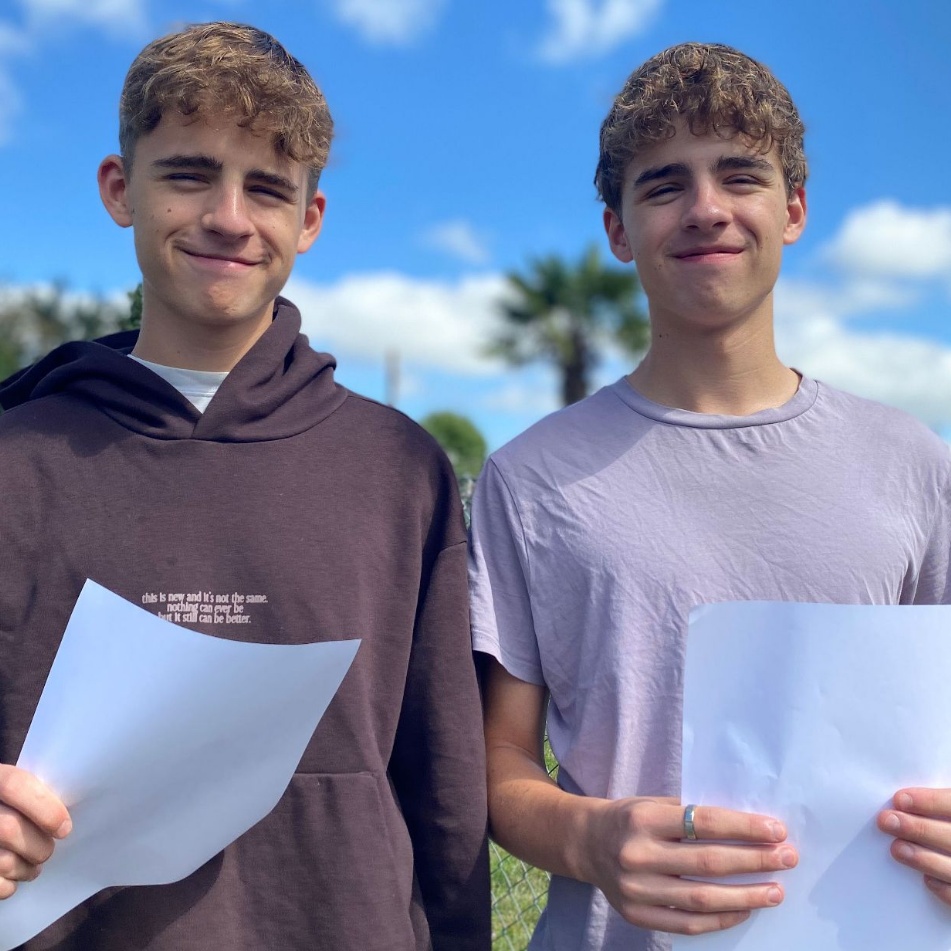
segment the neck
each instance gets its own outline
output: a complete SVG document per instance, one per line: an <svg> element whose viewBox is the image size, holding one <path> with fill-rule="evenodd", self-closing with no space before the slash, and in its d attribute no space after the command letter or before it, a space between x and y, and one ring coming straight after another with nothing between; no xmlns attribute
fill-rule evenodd
<svg viewBox="0 0 951 951"><path fill-rule="evenodd" d="M742 416L782 405L792 398L799 385L799 375L780 361L775 350L771 323L753 328L749 325L718 331L679 332L675 334L653 333L650 349L644 359L628 378L632 386L648 399L664 405L701 413Z"/></svg>
<svg viewBox="0 0 951 951"><path fill-rule="evenodd" d="M251 348L266 330L272 321L272 309L258 319L225 326L172 321L167 319L158 320L144 308L139 336L131 354L144 360L164 366L205 371L229 372Z"/></svg>

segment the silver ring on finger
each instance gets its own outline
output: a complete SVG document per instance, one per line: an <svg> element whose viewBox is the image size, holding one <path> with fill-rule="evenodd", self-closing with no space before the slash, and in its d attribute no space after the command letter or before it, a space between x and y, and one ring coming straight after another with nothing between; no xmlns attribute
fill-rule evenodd
<svg viewBox="0 0 951 951"><path fill-rule="evenodd" d="M694 821L696 805L690 804L685 807L683 815L683 838L695 842L698 838L695 827Z"/></svg>

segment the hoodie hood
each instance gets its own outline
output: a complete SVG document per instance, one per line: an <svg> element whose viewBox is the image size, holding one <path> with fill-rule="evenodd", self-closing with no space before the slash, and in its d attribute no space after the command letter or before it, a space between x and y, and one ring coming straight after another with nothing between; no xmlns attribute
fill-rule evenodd
<svg viewBox="0 0 951 951"><path fill-rule="evenodd" d="M67 343L0 385L0 404L6 409L38 399L61 394L90 403L123 427L158 439L194 439L225 442L255 442L292 437L316 425L342 405L348 392L334 381L336 362L331 355L311 350L307 337L300 333L301 319L298 309L284 298L277 298L273 323L227 376L204 414L200 414L173 386L128 356L137 341L137 330L114 334L92 341Z"/></svg>

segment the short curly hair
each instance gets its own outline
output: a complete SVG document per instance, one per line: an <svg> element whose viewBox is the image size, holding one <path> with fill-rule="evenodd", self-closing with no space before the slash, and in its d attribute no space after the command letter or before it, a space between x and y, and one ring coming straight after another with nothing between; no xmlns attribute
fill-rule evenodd
<svg viewBox="0 0 951 951"><path fill-rule="evenodd" d="M273 134L277 150L308 167L310 190L315 190L320 173L326 165L334 126L325 98L304 66L272 36L254 27L240 23L212 22L193 25L149 43L134 60L125 79L120 100L119 141L122 157L131 171L137 140L155 129L166 111L175 110L183 116L224 115L235 118L240 125Z"/></svg>
<svg viewBox="0 0 951 951"><path fill-rule="evenodd" d="M630 75L601 126L599 159L594 180L599 195L608 207L619 213L625 173L632 159L650 145L675 135L677 119L683 119L692 133L700 135L712 132L725 137L742 134L766 152L776 145L788 194L804 184L808 172L803 145L804 125L786 88L765 65L726 45L690 42L673 46L650 58Z"/></svg>

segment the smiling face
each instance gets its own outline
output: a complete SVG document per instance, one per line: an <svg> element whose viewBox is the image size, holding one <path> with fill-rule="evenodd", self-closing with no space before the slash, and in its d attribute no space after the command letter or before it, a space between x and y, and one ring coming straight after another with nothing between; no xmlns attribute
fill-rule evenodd
<svg viewBox="0 0 951 951"><path fill-rule="evenodd" d="M784 245L796 242L805 224L805 194L801 187L788 196L776 150L762 153L741 136L723 138L715 134L695 135L681 125L673 136L650 147L629 164L623 187L619 213L607 208L603 219L613 254L624 263L635 262L649 305L654 332L684 329L715 331L749 320L772 322L772 291L777 279Z"/></svg>
<svg viewBox="0 0 951 951"><path fill-rule="evenodd" d="M127 169L119 156L107 157L99 168L100 193L108 212L119 225L134 228L136 253L143 277L143 339L173 339L171 348L183 353L176 365L187 366L189 341L223 335L246 351L271 322L274 300L288 279L297 254L308 250L319 233L325 202L322 193L309 194L306 167L277 151L270 134L259 134L226 118L215 120L164 115L155 129L136 142L133 169Z"/></svg>

